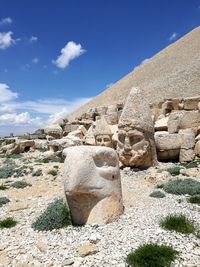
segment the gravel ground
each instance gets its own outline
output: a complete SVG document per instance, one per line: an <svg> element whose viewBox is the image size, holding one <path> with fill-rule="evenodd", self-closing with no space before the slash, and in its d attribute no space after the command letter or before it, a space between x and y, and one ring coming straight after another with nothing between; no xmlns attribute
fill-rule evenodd
<svg viewBox="0 0 200 267"><path fill-rule="evenodd" d="M196 267L200 267L200 239L191 234L189 235L166 231L159 227L159 223L161 219L169 214L176 213L180 213L184 214L193 221L198 229L200 229L200 206L188 203L185 196L178 196L166 194L166 197L161 199L148 197L154 189L155 185L149 177L155 176L157 169L151 168L146 171L133 171L126 169L121 172L125 211L119 220L113 223L103 226L94 225L81 227L76 227L70 226L63 229L44 232L39 232L35 231L31 228L31 224L46 207L51 202L57 197L63 197L62 176L53 177L46 173L55 165L59 167L59 173L62 173L63 164L59 163L54 163L44 164L40 166L34 165L34 159L31 165L35 168L41 167L44 175L39 177L33 177L29 175L25 178L12 178L13 181L20 180L25 180L34 186L23 189L9 189L4 191L0 191L0 196L6 196L12 201L0 208L0 218L13 217L20 222L13 228L0 230L0 266L14 266L18 267L35 266L53 266L57 267L61 266L86 267L108 267L112 266L125 267L125 259L127 254L137 248L142 244L151 242L170 245L179 252L179 256L172 266ZM84 257L80 257L78 253L79 247L89 241L95 243L98 251L98 253ZM172 164L161 164L158 169L164 169ZM4 182L1 178L0 184ZM16 205L21 205L21 209ZM198 175L198 168L196 172Z"/></svg>

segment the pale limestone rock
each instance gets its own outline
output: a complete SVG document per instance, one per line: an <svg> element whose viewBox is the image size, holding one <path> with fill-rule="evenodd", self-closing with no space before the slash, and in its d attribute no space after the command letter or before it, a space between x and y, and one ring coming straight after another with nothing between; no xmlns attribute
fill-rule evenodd
<svg viewBox="0 0 200 267"><path fill-rule="evenodd" d="M195 146L195 155L199 157L200 157L200 140L198 140Z"/></svg>
<svg viewBox="0 0 200 267"><path fill-rule="evenodd" d="M9 206L9 210L10 212L22 210L30 208L30 205L26 202L16 202L14 203L10 203Z"/></svg>
<svg viewBox="0 0 200 267"><path fill-rule="evenodd" d="M184 98L184 110L198 110L198 104L200 100L200 97L187 97L189 98Z"/></svg>
<svg viewBox="0 0 200 267"><path fill-rule="evenodd" d="M170 114L168 122L168 129L169 133L175 133L182 129L192 128L196 135L197 131L197 130L200 124L200 112L198 111L182 111L180 112L174 112Z"/></svg>
<svg viewBox="0 0 200 267"><path fill-rule="evenodd" d="M95 140L94 129L94 124L92 124L88 130L85 136L84 143L87 145L94 145L96 144Z"/></svg>
<svg viewBox="0 0 200 267"><path fill-rule="evenodd" d="M100 146L113 147L112 140L112 133L110 127L104 117L103 115L100 120L96 121L96 127L94 128L95 142L97 146Z"/></svg>
<svg viewBox="0 0 200 267"><path fill-rule="evenodd" d="M123 212L122 196L120 174L117 154L115 150L107 147L95 146L81 146L77 147L71 147L64 150L63 153L66 157L64 165L64 178L65 192L73 223L79 225L96 223L97 224L102 224L111 222L117 219Z"/></svg>
<svg viewBox="0 0 200 267"><path fill-rule="evenodd" d="M194 160L195 156L194 148L195 144L195 135L193 129L184 129L179 131L179 135L181 136L181 145L179 161L182 162L189 162Z"/></svg>
<svg viewBox="0 0 200 267"><path fill-rule="evenodd" d="M182 142L181 140L181 136L178 134L169 134L169 133L165 131L160 131L162 132L156 132L155 135L155 141L156 145L157 153L158 160L162 161L165 160L174 160L179 159L179 155Z"/></svg>
<svg viewBox="0 0 200 267"><path fill-rule="evenodd" d="M153 127L155 127L155 131L167 131L168 127L167 129L168 117L163 117L165 118L162 118L158 120L155 122L155 126Z"/></svg>
<svg viewBox="0 0 200 267"><path fill-rule="evenodd" d="M56 124L52 124L52 125L47 126L44 130L46 134L51 136L55 139L57 139L62 138L63 134L63 131L60 125Z"/></svg>
<svg viewBox="0 0 200 267"><path fill-rule="evenodd" d="M162 105L162 109L161 107L162 111L162 114L165 115L168 113L170 113L173 109L173 102L170 100L166 100Z"/></svg>
<svg viewBox="0 0 200 267"><path fill-rule="evenodd" d="M86 243L80 246L80 247L78 251L78 255L81 257L83 257L94 254L98 252L98 249L96 245L88 242L89 243Z"/></svg>
<svg viewBox="0 0 200 267"><path fill-rule="evenodd" d="M154 137L154 128L149 105L138 88L132 88L128 97L125 104L122 114L120 118L118 128L119 128L118 135L118 140L117 149L121 163L125 166L140 167L145 168L156 164L157 159L156 156L156 151Z"/></svg>
<svg viewBox="0 0 200 267"><path fill-rule="evenodd" d="M47 140L36 139L34 140L35 142L35 149L44 149L48 148L48 144Z"/></svg>

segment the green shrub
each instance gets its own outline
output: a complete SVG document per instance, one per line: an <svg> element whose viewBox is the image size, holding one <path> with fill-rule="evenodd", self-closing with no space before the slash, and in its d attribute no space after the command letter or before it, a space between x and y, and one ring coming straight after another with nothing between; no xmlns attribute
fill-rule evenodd
<svg viewBox="0 0 200 267"><path fill-rule="evenodd" d="M41 152L45 152L48 151L48 148L37 148L37 150Z"/></svg>
<svg viewBox="0 0 200 267"><path fill-rule="evenodd" d="M11 201L6 197L0 197L0 207L1 207Z"/></svg>
<svg viewBox="0 0 200 267"><path fill-rule="evenodd" d="M63 199L57 199L47 207L47 208L32 225L32 227L36 230L42 231L46 231L56 229L63 228L69 225L71 225L71 221L69 211L67 208L66 204L63 201Z"/></svg>
<svg viewBox="0 0 200 267"><path fill-rule="evenodd" d="M33 178L35 176L42 176L43 175L42 170L43 169L38 169L36 170L32 173Z"/></svg>
<svg viewBox="0 0 200 267"><path fill-rule="evenodd" d="M24 189L23 188L30 186L32 186L32 185L24 181L17 181L13 183L12 182L11 186L18 189L20 188Z"/></svg>
<svg viewBox="0 0 200 267"><path fill-rule="evenodd" d="M71 221L68 209L67 208L65 202L64 204L62 199L57 199L47 207L47 208L32 225L32 226L35 230L44 231L62 228L67 226L71 224Z"/></svg>
<svg viewBox="0 0 200 267"><path fill-rule="evenodd" d="M151 244L146 244L141 246L136 250L128 255L126 261L130 266L141 267L170 267L172 261L174 261L178 253L171 247L163 245Z"/></svg>
<svg viewBox="0 0 200 267"><path fill-rule="evenodd" d="M189 220L183 215L178 215L174 214L176 215L170 215L165 218L160 222L160 226L165 229L167 230L179 232L184 233L195 233L195 228L192 222Z"/></svg>
<svg viewBox="0 0 200 267"><path fill-rule="evenodd" d="M150 196L150 197L159 198L164 198L165 196L165 194L163 192L159 191L155 191L151 193Z"/></svg>
<svg viewBox="0 0 200 267"><path fill-rule="evenodd" d="M22 155L21 154L13 153L14 154L10 154L6 155L6 158L8 158L11 159L9 158L14 159L18 159L22 157Z"/></svg>
<svg viewBox="0 0 200 267"><path fill-rule="evenodd" d="M193 195L195 196L191 196L188 200L188 202L192 203L193 204L200 204L200 195Z"/></svg>
<svg viewBox="0 0 200 267"><path fill-rule="evenodd" d="M0 228L9 228L14 227L17 223L17 221L10 217L3 220L0 220Z"/></svg>
<svg viewBox="0 0 200 267"><path fill-rule="evenodd" d="M5 160L3 167L0 168L0 178L5 179L11 177L15 172L15 168L18 166L11 160L7 160L6 162Z"/></svg>
<svg viewBox="0 0 200 267"><path fill-rule="evenodd" d="M176 176L180 174L181 167L177 166L174 167L170 168L169 168L165 171L168 171L172 176Z"/></svg>
<svg viewBox="0 0 200 267"><path fill-rule="evenodd" d="M189 179L183 179L185 180L179 179L169 181L163 188L165 192L178 195L185 195L183 194L193 195L200 194L200 182L199 182L195 180L191 179L187 178Z"/></svg>
<svg viewBox="0 0 200 267"><path fill-rule="evenodd" d="M49 174L53 176L56 176L58 174L58 170L54 169L52 169L48 171L48 175Z"/></svg>
<svg viewBox="0 0 200 267"><path fill-rule="evenodd" d="M197 168L199 166L200 162L199 158L198 160L195 160L191 162L187 163L181 163L180 165L188 169L191 168Z"/></svg>
<svg viewBox="0 0 200 267"><path fill-rule="evenodd" d="M2 184L0 186L0 190L5 190L9 188L5 185L3 184Z"/></svg>

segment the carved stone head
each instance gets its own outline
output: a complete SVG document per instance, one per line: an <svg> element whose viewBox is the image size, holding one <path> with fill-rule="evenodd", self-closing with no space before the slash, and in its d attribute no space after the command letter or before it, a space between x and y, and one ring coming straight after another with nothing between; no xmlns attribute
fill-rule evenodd
<svg viewBox="0 0 200 267"><path fill-rule="evenodd" d="M76 147L71 147L64 150L64 155L66 155L64 175L64 179L65 193L73 221L75 224L96 223L105 223L110 222L119 217L119 215L123 212L122 197L120 174L118 157L116 151L110 148L95 146L80 146Z"/></svg>
<svg viewBox="0 0 200 267"><path fill-rule="evenodd" d="M141 91L137 88L133 88L130 93L127 100L119 122L118 129L118 138L117 149L121 163L125 166L139 167L144 168L151 166L155 163L156 159L156 153L154 139L154 129L149 106L145 99L143 97Z"/></svg>
<svg viewBox="0 0 200 267"><path fill-rule="evenodd" d="M94 131L95 137L95 142L97 146L102 146L111 147L111 148L113 147L112 138L112 133L110 128L107 122L103 116L101 119L96 121L96 127Z"/></svg>

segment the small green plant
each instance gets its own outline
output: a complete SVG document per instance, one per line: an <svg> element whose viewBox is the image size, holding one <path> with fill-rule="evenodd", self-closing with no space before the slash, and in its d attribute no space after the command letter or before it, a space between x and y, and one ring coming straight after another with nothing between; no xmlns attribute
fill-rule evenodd
<svg viewBox="0 0 200 267"><path fill-rule="evenodd" d="M37 148L37 150L41 152L45 152L48 151L48 148Z"/></svg>
<svg viewBox="0 0 200 267"><path fill-rule="evenodd" d="M193 168L197 168L198 167L200 163L200 159L196 160L195 160L191 162L187 163L181 163L180 165L186 168L187 169Z"/></svg>
<svg viewBox="0 0 200 267"><path fill-rule="evenodd" d="M185 216L181 214L182 215L178 215L174 214L176 215L169 215L160 222L160 226L165 229L167 230L174 231L182 233L186 233L187 234L191 233L195 233L195 228L192 222L185 217Z"/></svg>
<svg viewBox="0 0 200 267"><path fill-rule="evenodd" d="M63 201L63 199L57 199L47 207L47 208L32 225L32 227L36 230L41 231L45 231L62 228L67 226L70 225L71 225L71 221L69 211L67 208L66 204Z"/></svg>
<svg viewBox="0 0 200 267"><path fill-rule="evenodd" d="M53 176L56 176L58 174L58 170L54 169L52 169L48 171L48 175L49 174Z"/></svg>
<svg viewBox="0 0 200 267"><path fill-rule="evenodd" d="M3 184L2 184L0 186L0 190L5 190L9 188L5 185Z"/></svg>
<svg viewBox="0 0 200 267"><path fill-rule="evenodd" d="M170 168L169 168L165 171L168 171L172 176L176 176L180 174L181 167L177 166L174 167Z"/></svg>
<svg viewBox="0 0 200 267"><path fill-rule="evenodd" d="M6 158L11 159L17 159L22 158L22 155L20 154L14 153L12 154L8 154L7 153Z"/></svg>
<svg viewBox="0 0 200 267"><path fill-rule="evenodd" d="M15 172L15 168L17 167L14 161L10 160L6 160L4 163L3 167L0 168L0 178L5 179L11 177Z"/></svg>
<svg viewBox="0 0 200 267"><path fill-rule="evenodd" d="M170 267L172 261L174 261L178 253L177 251L176 251L171 247L163 245L151 244L146 244L141 246L136 250L128 255L126 261L130 266L141 267Z"/></svg>
<svg viewBox="0 0 200 267"><path fill-rule="evenodd" d="M0 197L0 207L1 207L11 201L6 197Z"/></svg>
<svg viewBox="0 0 200 267"><path fill-rule="evenodd" d="M188 178L183 180L182 179L178 179L169 181L163 188L165 192L178 195L182 195L186 194L191 195L195 195L200 194L200 182L197 181L193 179Z"/></svg>
<svg viewBox="0 0 200 267"><path fill-rule="evenodd" d="M20 188L24 189L23 188L30 186L32 186L32 185L24 181L17 181L13 183L12 182L11 186L18 189Z"/></svg>
<svg viewBox="0 0 200 267"><path fill-rule="evenodd" d="M3 220L0 220L0 228L9 228L14 227L17 223L17 221L10 217Z"/></svg>
<svg viewBox="0 0 200 267"><path fill-rule="evenodd" d="M188 202L192 203L193 204L200 204L200 195L193 195L195 196L191 196L188 200Z"/></svg>
<svg viewBox="0 0 200 267"><path fill-rule="evenodd" d="M159 198L164 198L165 196L166 195L162 192L158 190L159 191L155 191L150 194L150 197Z"/></svg>
<svg viewBox="0 0 200 267"><path fill-rule="evenodd" d="M47 159L36 159L35 162L41 164L45 163L49 163L51 161Z"/></svg>
<svg viewBox="0 0 200 267"><path fill-rule="evenodd" d="M35 176L42 176L43 174L42 173L42 169L38 169L36 170L32 173L33 178Z"/></svg>

